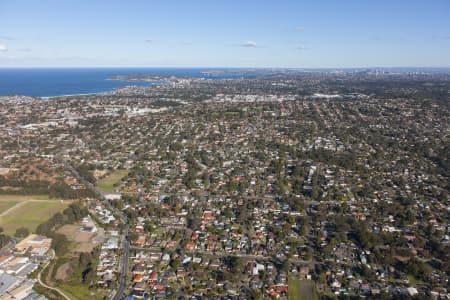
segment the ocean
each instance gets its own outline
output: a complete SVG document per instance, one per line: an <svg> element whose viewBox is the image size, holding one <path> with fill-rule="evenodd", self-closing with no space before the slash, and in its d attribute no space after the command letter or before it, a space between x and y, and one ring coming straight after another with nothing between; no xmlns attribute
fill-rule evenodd
<svg viewBox="0 0 450 300"><path fill-rule="evenodd" d="M85 94L89 94L109 92L121 87L133 85L142 86L147 86L151 84L150 82L131 82L116 80L108 80L111 76L122 75L144 74L159 75L165 75L186 76L200 78L209 78L201 72L206 71L218 70L216 69L184 68L0 68L0 96L11 95L21 95L41 97L48 97L66 95ZM236 75L230 75L218 77L209 77L214 79L221 78L236 77Z"/></svg>

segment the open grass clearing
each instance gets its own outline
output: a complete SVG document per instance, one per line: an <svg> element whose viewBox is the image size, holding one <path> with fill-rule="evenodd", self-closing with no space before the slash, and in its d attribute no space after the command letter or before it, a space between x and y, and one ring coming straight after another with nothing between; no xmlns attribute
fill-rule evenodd
<svg viewBox="0 0 450 300"><path fill-rule="evenodd" d="M410 283L417 285L425 284L426 283L421 280L416 278L412 275L407 275L407 278Z"/></svg>
<svg viewBox="0 0 450 300"><path fill-rule="evenodd" d="M99 293L97 290L96 292L90 291L88 286L77 282L75 281L70 281L72 282L58 284L58 288L59 288L65 292L70 298L75 300L94 299L103 299L107 295L104 293Z"/></svg>
<svg viewBox="0 0 450 300"><path fill-rule="evenodd" d="M35 231L37 226L52 217L55 213L63 211L68 205L60 200L50 200L44 201L28 200L24 200L12 207L10 207L8 211L4 212L2 216L0 216L0 226L3 227L6 234L14 234L16 230L21 227L28 228L31 232Z"/></svg>
<svg viewBox="0 0 450 300"><path fill-rule="evenodd" d="M120 182L122 178L123 178L128 175L128 171L126 170L115 170L110 174L103 178L97 182L97 186L101 191L106 192L114 192L115 189L114 184L116 184Z"/></svg>
<svg viewBox="0 0 450 300"><path fill-rule="evenodd" d="M57 270L55 276L55 280L57 281L59 280L64 281L68 279L68 273L71 267L71 263L70 262L66 262L66 263L60 266Z"/></svg>
<svg viewBox="0 0 450 300"><path fill-rule="evenodd" d="M0 201L0 214L10 209L19 203L21 202L15 201Z"/></svg>
<svg viewBox="0 0 450 300"><path fill-rule="evenodd" d="M106 293L108 291L93 291L89 290L89 285L82 282L81 273L81 269L75 269L67 279L65 282L59 281L57 283L57 287L64 291L72 300L76 300L78 299L82 300L87 299L105 299Z"/></svg>
<svg viewBox="0 0 450 300"><path fill-rule="evenodd" d="M80 229L81 228L80 224L68 224L60 228L57 232L65 235L71 243L73 247L71 250L74 252L91 252L99 243L94 239L100 232L93 233L85 232L81 232Z"/></svg>
<svg viewBox="0 0 450 300"><path fill-rule="evenodd" d="M316 290L314 281L310 280L301 280L294 277L290 276L288 282L288 299L291 300L314 300L318 299L318 296Z"/></svg>

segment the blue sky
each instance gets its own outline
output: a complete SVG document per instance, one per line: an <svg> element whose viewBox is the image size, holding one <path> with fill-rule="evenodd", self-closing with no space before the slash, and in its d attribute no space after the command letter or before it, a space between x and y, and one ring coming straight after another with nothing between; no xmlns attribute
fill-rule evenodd
<svg viewBox="0 0 450 300"><path fill-rule="evenodd" d="M130 0L126 1L102 0L0 0L0 67L17 66L129 66L178 67L328 67L413 66L450 67L450 1L446 0L327 0L168 0L150 1Z"/></svg>

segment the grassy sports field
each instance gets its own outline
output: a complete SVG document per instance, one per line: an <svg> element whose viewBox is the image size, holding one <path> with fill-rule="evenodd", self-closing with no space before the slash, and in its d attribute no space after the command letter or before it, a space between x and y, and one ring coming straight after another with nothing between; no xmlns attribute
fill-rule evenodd
<svg viewBox="0 0 450 300"><path fill-rule="evenodd" d="M51 200L45 195L29 195L25 196L19 195L0 195L0 225L4 230L6 234L14 234L17 228L22 227L27 227L32 233L36 228L37 226L47 220L57 212L64 210L69 205L59 200Z"/></svg>
<svg viewBox="0 0 450 300"><path fill-rule="evenodd" d="M288 295L288 299L291 300L314 300L318 299L318 296L316 291L314 282L310 280L300 280L293 277L289 277L288 284L289 288Z"/></svg>
<svg viewBox="0 0 450 300"><path fill-rule="evenodd" d="M118 183L122 180L121 179L128 175L128 171L126 170L116 170L102 179L97 182L97 187L102 191L107 193L110 192L114 192L115 186L114 188L114 184Z"/></svg>

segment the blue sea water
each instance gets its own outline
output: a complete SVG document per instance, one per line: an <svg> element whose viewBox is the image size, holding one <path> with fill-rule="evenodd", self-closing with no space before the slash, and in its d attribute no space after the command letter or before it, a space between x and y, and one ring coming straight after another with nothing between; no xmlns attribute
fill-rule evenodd
<svg viewBox="0 0 450 300"><path fill-rule="evenodd" d="M20 95L45 97L80 94L88 94L108 92L112 91L117 88L132 85L147 86L152 83L146 82L129 82L117 80L108 80L111 76L122 75L147 74L156 75L168 75L198 77L196 78L207 77L201 72L213 70L211 69L187 68L0 68L0 95Z"/></svg>

